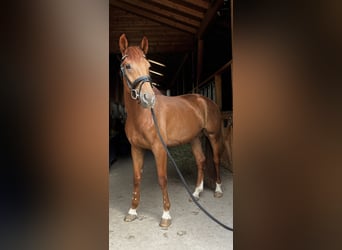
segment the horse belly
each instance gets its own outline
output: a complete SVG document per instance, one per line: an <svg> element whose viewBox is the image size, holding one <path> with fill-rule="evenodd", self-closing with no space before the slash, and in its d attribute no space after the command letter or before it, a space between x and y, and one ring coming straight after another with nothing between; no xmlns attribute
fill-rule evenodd
<svg viewBox="0 0 342 250"><path fill-rule="evenodd" d="M172 128L167 129L167 144L170 146L175 146L191 142L191 141L201 133L202 129L198 124L194 125L185 125L184 123L184 126L176 126Z"/></svg>

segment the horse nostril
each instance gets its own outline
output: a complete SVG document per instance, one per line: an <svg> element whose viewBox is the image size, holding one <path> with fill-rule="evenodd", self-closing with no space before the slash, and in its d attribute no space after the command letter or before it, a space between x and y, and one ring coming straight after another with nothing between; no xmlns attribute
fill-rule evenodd
<svg viewBox="0 0 342 250"><path fill-rule="evenodd" d="M146 102L150 102L151 100L151 95L148 93L147 93L143 95L143 97Z"/></svg>
<svg viewBox="0 0 342 250"><path fill-rule="evenodd" d="M149 106L153 106L155 102L155 96L152 94L148 93L144 93L142 96L142 100L145 104Z"/></svg>
<svg viewBox="0 0 342 250"><path fill-rule="evenodd" d="M153 95L151 99L151 103L154 104L155 102L155 96Z"/></svg>

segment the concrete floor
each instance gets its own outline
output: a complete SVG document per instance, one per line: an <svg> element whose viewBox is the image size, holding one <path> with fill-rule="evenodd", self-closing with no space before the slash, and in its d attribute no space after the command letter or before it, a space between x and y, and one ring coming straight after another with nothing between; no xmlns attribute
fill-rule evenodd
<svg viewBox="0 0 342 250"><path fill-rule="evenodd" d="M130 207L132 188L132 162L130 157L121 158L112 165L110 169L109 212L109 249L123 249L127 250L134 249L170 249L174 250L189 249L224 249L226 250L233 249L233 232L226 230L206 216L194 203L189 201L189 197L173 165L168 166L168 188L171 205L170 211L172 218L172 224L167 230L159 228L159 223L162 213L162 196L158 183L154 159L151 153L147 152L145 158L144 172L142 176L141 193L141 201L137 211L139 218L132 222L124 222L123 219ZM205 187L200 199L201 205L205 208L215 217L227 226L233 227L233 175L227 170L222 168L221 172L223 185L222 184L224 194L222 198L214 198L213 191ZM192 191L194 189L196 173L193 177L185 177Z"/></svg>

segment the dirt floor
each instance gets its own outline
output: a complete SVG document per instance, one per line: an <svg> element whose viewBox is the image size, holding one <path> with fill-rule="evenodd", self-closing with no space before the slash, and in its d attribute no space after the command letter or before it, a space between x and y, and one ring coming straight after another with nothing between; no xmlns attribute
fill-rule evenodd
<svg viewBox="0 0 342 250"><path fill-rule="evenodd" d="M170 249L174 250L183 249L213 249L224 249L226 250L233 249L233 232L227 230L213 221L198 208L194 203L189 201L189 196L179 178L176 171L171 164L168 168L168 188L171 205L170 211L172 218L172 225L166 230L159 227L159 223L162 213L162 196L158 183L154 159L151 153L147 152L145 158L144 171L142 176L141 193L141 201L137 211L139 218L132 222L124 222L124 217L130 207L132 188L132 162L130 157L119 158L110 168L109 213L109 249L123 249L127 250L134 249ZM226 169L221 168L222 183L222 187L224 194L222 198L214 198L213 191L205 187L200 199L201 205L205 208L215 217L227 226L233 227L233 174ZM185 177L192 191L194 190L196 172L194 175Z"/></svg>

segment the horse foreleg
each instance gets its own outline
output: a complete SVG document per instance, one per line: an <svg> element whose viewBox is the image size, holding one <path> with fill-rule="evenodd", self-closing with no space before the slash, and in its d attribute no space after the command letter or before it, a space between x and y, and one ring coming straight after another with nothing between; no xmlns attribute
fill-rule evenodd
<svg viewBox="0 0 342 250"><path fill-rule="evenodd" d="M133 190L131 207L129 210L127 215L125 216L124 221L129 222L133 221L137 218L137 214L136 210L139 204L140 200L140 190L141 176L141 172L143 164L144 156L144 151L140 148L133 146L131 146L131 153L133 164Z"/></svg>
<svg viewBox="0 0 342 250"><path fill-rule="evenodd" d="M194 155L198 171L197 174L197 179L195 191L194 190L193 195L197 201L199 198L200 193L203 191L203 167L205 160L205 156L203 152L202 146L199 137L196 137L191 143L193 155Z"/></svg>
<svg viewBox="0 0 342 250"><path fill-rule="evenodd" d="M163 200L163 213L159 226L162 227L167 228L171 223L171 218L169 210L171 205L170 202L167 189L167 155L165 151L162 147L161 147L154 150L153 151L156 163L158 177L158 181L162 192Z"/></svg>

